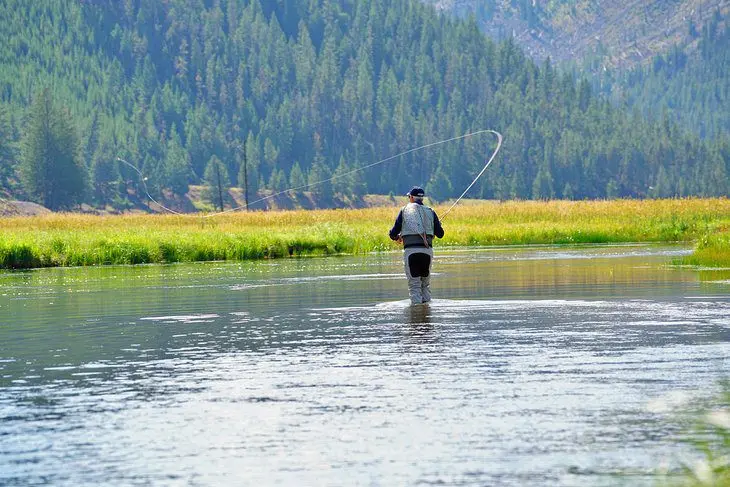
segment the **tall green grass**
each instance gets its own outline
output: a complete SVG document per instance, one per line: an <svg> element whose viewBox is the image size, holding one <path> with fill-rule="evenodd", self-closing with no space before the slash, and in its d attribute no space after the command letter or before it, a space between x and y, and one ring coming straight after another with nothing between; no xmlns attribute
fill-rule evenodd
<svg viewBox="0 0 730 487"><path fill-rule="evenodd" d="M722 230L715 233L709 233L702 236L696 244L695 249L693 254L680 260L680 264L708 267L719 267L730 268L730 230Z"/></svg>
<svg viewBox="0 0 730 487"><path fill-rule="evenodd" d="M103 216L64 214L0 219L0 267L13 269L55 266L72 266L260 259L310 255L349 254L394 250L399 247L386 236L398 211L397 207L353 210L338 210L251 212L231 213L208 218L198 215L141 215ZM717 229L730 228L730 201L726 199L687 199L683 200L630 200L582 202L470 202L456 207L443 222L446 233L445 239L436 241L437 246L477 246L490 245L697 241L708 238L707 248L718 248L715 259L728 255L727 239L715 235ZM716 246L709 245L716 238L720 243ZM443 214L446 206L435 209Z"/></svg>

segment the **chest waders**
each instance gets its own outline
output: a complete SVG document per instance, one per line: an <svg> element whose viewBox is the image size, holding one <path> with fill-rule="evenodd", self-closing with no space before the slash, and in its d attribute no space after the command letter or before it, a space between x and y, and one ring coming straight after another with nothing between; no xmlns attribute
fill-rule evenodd
<svg viewBox="0 0 730 487"><path fill-rule="evenodd" d="M423 246L404 247L404 268L407 279L411 304L419 304L426 303L431 300L430 285L430 270L433 259L433 251L427 237L433 238L434 232L434 218L433 211L429 208L416 203L410 203L403 208L403 226L401 236L403 237L420 235Z"/></svg>

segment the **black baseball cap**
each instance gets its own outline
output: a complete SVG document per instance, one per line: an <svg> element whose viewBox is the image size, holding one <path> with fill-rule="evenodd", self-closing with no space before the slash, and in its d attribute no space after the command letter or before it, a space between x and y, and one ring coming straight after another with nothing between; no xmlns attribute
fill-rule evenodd
<svg viewBox="0 0 730 487"><path fill-rule="evenodd" d="M418 197L420 198L424 197L425 193L422 187L415 186L405 195L408 196Z"/></svg>

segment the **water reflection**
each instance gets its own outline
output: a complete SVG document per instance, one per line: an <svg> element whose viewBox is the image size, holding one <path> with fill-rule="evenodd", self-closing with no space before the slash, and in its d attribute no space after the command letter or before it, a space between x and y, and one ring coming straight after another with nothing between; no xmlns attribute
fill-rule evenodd
<svg viewBox="0 0 730 487"><path fill-rule="evenodd" d="M432 311L431 304L418 305L412 306L405 301L405 315L404 326L406 335L410 341L420 343L433 343L438 341L439 337L436 327L432 319Z"/></svg>
<svg viewBox="0 0 730 487"><path fill-rule="evenodd" d="M406 308L407 322L411 325L429 325L431 316L431 307L427 304L422 305L408 306Z"/></svg>
<svg viewBox="0 0 730 487"><path fill-rule="evenodd" d="M713 393L717 379L729 372L730 299L721 278L703 284L694 271L664 266L676 249L607 247L582 249L511 249L440 253L432 286L437 299L427 306L409 307L398 253L357 258L297 259L261 263L126 267L102 269L62 269L0 274L0 484L109 485L134 484L259 484L310 485L439 483L473 485L611 485L615 471L647 472L675 453L670 429L656 405L659 399L679 392L690 398ZM636 483L654 485L650 477L639 477Z"/></svg>

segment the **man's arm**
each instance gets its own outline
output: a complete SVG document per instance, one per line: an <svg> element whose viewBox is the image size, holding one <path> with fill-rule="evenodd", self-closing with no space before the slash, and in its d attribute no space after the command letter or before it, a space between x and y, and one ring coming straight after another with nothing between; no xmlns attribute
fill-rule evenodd
<svg viewBox="0 0 730 487"><path fill-rule="evenodd" d="M389 232L389 236L392 240L397 241L400 233L402 229L402 224L403 220L402 209L398 215L395 221L394 225Z"/></svg>
<svg viewBox="0 0 730 487"><path fill-rule="evenodd" d="M434 232L435 236L439 238L443 238L444 234L444 231L441 225L441 223L435 211L433 212L434 218Z"/></svg>

